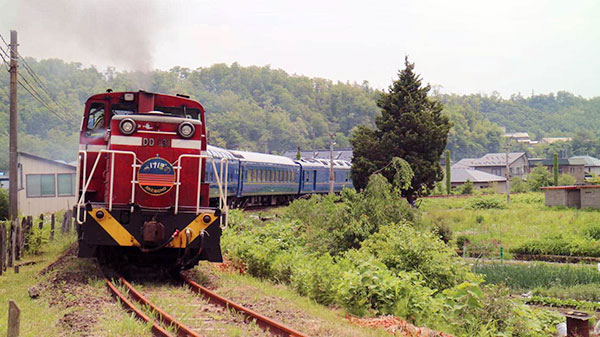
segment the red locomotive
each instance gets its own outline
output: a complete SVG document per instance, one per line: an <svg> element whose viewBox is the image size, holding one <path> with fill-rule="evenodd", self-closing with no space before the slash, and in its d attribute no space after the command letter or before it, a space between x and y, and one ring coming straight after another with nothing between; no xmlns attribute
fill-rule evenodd
<svg viewBox="0 0 600 337"><path fill-rule="evenodd" d="M144 92L112 92L108 89L106 93L94 95L87 100L81 129L78 172L78 202L74 209L78 224L79 257L96 257L110 263L156 264L186 268L193 267L200 260L222 262L220 244L222 211L218 208L209 208L209 185L203 181L206 165L214 165L206 154L207 148L204 110L201 104L181 95L174 96ZM221 192L222 205L226 205L226 199Z"/></svg>

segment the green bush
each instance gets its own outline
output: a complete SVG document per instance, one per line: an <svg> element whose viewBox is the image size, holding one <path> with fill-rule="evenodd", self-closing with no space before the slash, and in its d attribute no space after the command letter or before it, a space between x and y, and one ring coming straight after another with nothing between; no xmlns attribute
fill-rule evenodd
<svg viewBox="0 0 600 337"><path fill-rule="evenodd" d="M529 192L529 187L526 181L525 182L522 178L514 176L516 177L510 177L510 187L511 193L522 193Z"/></svg>
<svg viewBox="0 0 600 337"><path fill-rule="evenodd" d="M527 176L527 183L530 191L539 191L541 187L550 186L553 180L552 173L546 168L539 163Z"/></svg>
<svg viewBox="0 0 600 337"><path fill-rule="evenodd" d="M392 191L392 187L383 176L376 174L371 177L364 193L359 193L354 190L347 189L343 190L340 196L325 196L315 195L308 199L297 200L290 205L287 212L287 218L301 224L299 230L305 233L307 245L310 249L320 253L328 253L333 256L337 256L350 249L358 249L362 241L378 230L381 224L405 221L420 222L418 215L399 194Z"/></svg>
<svg viewBox="0 0 600 337"><path fill-rule="evenodd" d="M561 186L565 186L574 185L576 182L576 178L571 175L567 174L560 174L558 180L558 185Z"/></svg>
<svg viewBox="0 0 600 337"><path fill-rule="evenodd" d="M473 194L473 184L470 180L466 179L468 180L463 184L458 186L455 190L456 193L459 194L464 195Z"/></svg>
<svg viewBox="0 0 600 337"><path fill-rule="evenodd" d="M405 223L380 226L379 232L375 233L364 242L362 249L383 263L392 271L398 274L408 271L414 271L425 280L429 287L436 289L446 289L468 280L476 279L469 269L456 255L452 249L430 232L419 231L409 224Z"/></svg>
<svg viewBox="0 0 600 337"><path fill-rule="evenodd" d="M9 213L9 198L8 191L2 188L0 188L0 221L8 219Z"/></svg>
<svg viewBox="0 0 600 337"><path fill-rule="evenodd" d="M540 239L527 241L516 247L510 249L511 253L518 254L547 255L578 256L587 257L600 257L600 240L590 240L578 237L563 237L561 234Z"/></svg>
<svg viewBox="0 0 600 337"><path fill-rule="evenodd" d="M590 226L584 230L584 236L590 239L595 240L600 240L600 225L592 225Z"/></svg>
<svg viewBox="0 0 600 337"><path fill-rule="evenodd" d="M486 198L482 197L480 198L475 198L469 201L469 208L474 209L502 209L506 208L506 204L501 200L497 198Z"/></svg>

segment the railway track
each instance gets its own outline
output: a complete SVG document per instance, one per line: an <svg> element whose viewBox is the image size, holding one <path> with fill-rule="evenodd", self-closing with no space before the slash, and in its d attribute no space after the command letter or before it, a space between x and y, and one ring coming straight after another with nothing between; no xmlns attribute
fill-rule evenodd
<svg viewBox="0 0 600 337"><path fill-rule="evenodd" d="M107 286L111 292L120 302L125 309L133 313L141 320L152 324L152 333L156 336L166 337L185 336L196 337L203 336L202 333L186 325L153 303L122 276L116 275L113 279L117 281L126 291L127 295L122 292L114 281L103 274ZM187 285L192 292L199 295L211 304L222 308L227 311L232 311L242 316L246 322L253 322L264 331L274 336L297 337L306 337L307 335L297 331L223 297L213 292L181 274L178 274L177 281L183 285ZM151 316L139 309L135 302L147 308L152 312ZM162 326L174 327L176 332L170 332L174 329L166 329Z"/></svg>

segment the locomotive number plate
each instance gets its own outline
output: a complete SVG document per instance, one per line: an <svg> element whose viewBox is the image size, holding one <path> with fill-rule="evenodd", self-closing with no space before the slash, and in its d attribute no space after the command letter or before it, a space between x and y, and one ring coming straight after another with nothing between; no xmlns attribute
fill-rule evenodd
<svg viewBox="0 0 600 337"><path fill-rule="evenodd" d="M166 147L170 147L171 145L171 140L167 138L161 139L147 138L143 138L142 141L142 146L147 146L154 147L152 146Z"/></svg>

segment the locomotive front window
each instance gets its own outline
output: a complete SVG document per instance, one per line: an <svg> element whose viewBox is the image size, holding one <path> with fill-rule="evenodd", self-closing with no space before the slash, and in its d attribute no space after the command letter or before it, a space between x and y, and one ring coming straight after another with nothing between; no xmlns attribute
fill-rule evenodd
<svg viewBox="0 0 600 337"><path fill-rule="evenodd" d="M184 106L174 107L155 106L154 109L155 111L159 111L181 117L192 119L200 119L201 115L201 110L194 108L189 108Z"/></svg>
<svg viewBox="0 0 600 337"><path fill-rule="evenodd" d="M103 136L105 128L105 108L104 103L91 103L90 108L88 113L88 117L86 127L86 135L93 137Z"/></svg>

